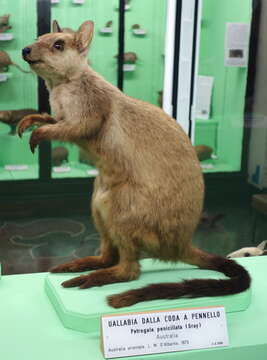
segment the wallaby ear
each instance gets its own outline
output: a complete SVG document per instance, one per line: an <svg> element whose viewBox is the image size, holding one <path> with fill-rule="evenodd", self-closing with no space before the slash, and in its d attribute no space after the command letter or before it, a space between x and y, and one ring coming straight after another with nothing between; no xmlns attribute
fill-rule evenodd
<svg viewBox="0 0 267 360"><path fill-rule="evenodd" d="M75 35L75 38L76 46L78 50L81 54L86 55L89 48L90 44L92 40L94 29L94 23L91 21L86 21L81 25Z"/></svg>
<svg viewBox="0 0 267 360"><path fill-rule="evenodd" d="M267 250L264 250L262 254L260 255L265 256L267 255Z"/></svg>
<svg viewBox="0 0 267 360"><path fill-rule="evenodd" d="M62 32L62 30L59 25L57 21L55 20L54 19L52 26L52 31L53 33L57 33Z"/></svg>

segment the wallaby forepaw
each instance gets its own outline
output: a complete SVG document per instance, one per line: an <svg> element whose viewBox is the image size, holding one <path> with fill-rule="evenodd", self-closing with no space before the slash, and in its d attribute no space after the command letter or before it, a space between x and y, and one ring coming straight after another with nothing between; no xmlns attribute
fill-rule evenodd
<svg viewBox="0 0 267 360"><path fill-rule="evenodd" d="M19 123L17 129L18 134L21 138L23 134L29 127L30 127L37 123L43 119L43 117L42 115L34 114L32 115L28 115L23 118Z"/></svg>
<svg viewBox="0 0 267 360"><path fill-rule="evenodd" d="M129 292L125 292L125 293L118 294L116 295L112 295L107 298L107 301L110 306L114 308L120 308L124 307L131 306L137 303L138 301L135 295L134 295Z"/></svg>
<svg viewBox="0 0 267 360"><path fill-rule="evenodd" d="M30 144L30 148L32 152L33 153L34 153L37 146L44 140L46 140L44 130L43 132L44 127L36 129L32 132L29 143Z"/></svg>

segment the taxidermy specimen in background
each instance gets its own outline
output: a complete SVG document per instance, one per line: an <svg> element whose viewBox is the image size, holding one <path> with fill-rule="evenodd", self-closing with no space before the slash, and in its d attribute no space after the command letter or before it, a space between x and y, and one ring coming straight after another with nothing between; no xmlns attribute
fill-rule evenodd
<svg viewBox="0 0 267 360"><path fill-rule="evenodd" d="M227 255L228 259L229 258L245 257L256 256L267 255L267 250L264 250L266 246L267 242L267 240L266 240L262 242L256 247L250 247L242 248L238 250Z"/></svg>
<svg viewBox="0 0 267 360"><path fill-rule="evenodd" d="M46 115L26 116L18 126L18 132L21 137L26 128L38 122L44 124L33 131L30 140L30 145L32 152L42 140L53 140L66 141L77 144L85 151L98 169L99 173L95 180L94 191L92 198L92 212L96 226L101 236L101 254L97 256L89 256L53 268L51 272L79 272L90 270L94 271L71 279L63 283L63 287L74 287L87 288L137 279L140 274L139 255L144 252L153 258L173 262L181 261L201 268L220 271L230 279L198 279L188 280L178 283L161 283L109 296L108 303L115 308L129 306L142 301L186 297L213 296L233 294L246 290L250 285L250 276L244 268L232 260L207 253L193 246L192 237L199 222L202 211L204 192L203 178L196 152L189 139L180 126L158 107L127 96L114 86L106 81L88 66L87 54L93 35L94 24L90 21L85 21L75 34L63 33L58 25L55 33L46 34L38 38L36 42L22 50L24 59L30 64L31 69L44 79L49 92L53 117Z"/></svg>
<svg viewBox="0 0 267 360"><path fill-rule="evenodd" d="M135 64L138 59L138 57L136 53L134 52L126 52L125 54L124 52L123 61L124 63L128 63ZM117 56L119 55L115 55L115 58L119 57Z"/></svg>
<svg viewBox="0 0 267 360"><path fill-rule="evenodd" d="M53 147L51 157L52 161L52 165L55 166L61 166L64 162L68 162L68 157L69 153L68 149L63 146L59 146L54 148Z"/></svg>
<svg viewBox="0 0 267 360"><path fill-rule="evenodd" d="M202 161L210 159L212 155L213 151L214 150L210 147L206 145L196 145L195 148L196 154L197 152L197 156L200 162L201 161Z"/></svg>
<svg viewBox="0 0 267 360"><path fill-rule="evenodd" d="M31 71L27 71L23 69L17 64L12 62L11 58L10 57L6 51L0 50L0 72L8 71L8 67L11 65L16 67L21 71L25 73L31 73Z"/></svg>
<svg viewBox="0 0 267 360"><path fill-rule="evenodd" d="M5 31L10 29L12 28L9 24L9 20L10 14L5 15L1 16L0 17L0 33L5 32Z"/></svg>
<svg viewBox="0 0 267 360"><path fill-rule="evenodd" d="M9 134L11 135L15 135L16 133L16 128L18 123L26 116L32 114L38 114L38 111L33 109L22 109L18 110L12 110L0 111L0 122L2 122L10 126L10 130Z"/></svg>
<svg viewBox="0 0 267 360"><path fill-rule="evenodd" d="M105 27L109 27L108 28L112 27L113 21L111 20L109 21L105 24Z"/></svg>

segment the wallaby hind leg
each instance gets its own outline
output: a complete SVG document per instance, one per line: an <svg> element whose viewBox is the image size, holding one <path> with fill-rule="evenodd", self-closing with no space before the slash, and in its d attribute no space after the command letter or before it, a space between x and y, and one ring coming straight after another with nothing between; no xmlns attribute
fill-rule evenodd
<svg viewBox="0 0 267 360"><path fill-rule="evenodd" d="M98 286L120 282L125 282L133 280L138 278L140 273L140 266L138 260L134 257L128 255L130 255L127 250L123 249L123 250L119 249L119 255L120 259L118 264L112 267L95 271L87 275L83 275L69 280L62 283L63 287L74 287L78 286L83 289Z"/></svg>
<svg viewBox="0 0 267 360"><path fill-rule="evenodd" d="M103 239L103 243L101 255L97 256L89 256L56 266L49 270L53 273L72 272L83 272L83 271L99 269L109 267L118 262L118 254L116 248L112 247L110 243Z"/></svg>
<svg viewBox="0 0 267 360"><path fill-rule="evenodd" d="M112 245L112 242L102 220L100 215L97 210L93 206L92 213L94 220L95 225L97 229L101 236L101 248L99 256L89 256L66 263L55 267L50 270L52 272L82 272L88 270L93 270L110 267L118 263L119 259L118 252L117 248Z"/></svg>

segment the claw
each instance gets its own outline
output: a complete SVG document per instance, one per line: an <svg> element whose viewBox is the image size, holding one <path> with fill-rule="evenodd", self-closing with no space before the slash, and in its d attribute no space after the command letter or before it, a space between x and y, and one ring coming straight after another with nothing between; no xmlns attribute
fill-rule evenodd
<svg viewBox="0 0 267 360"><path fill-rule="evenodd" d="M35 153L35 149L37 145L35 144L30 143L30 148L32 153L34 154Z"/></svg>
<svg viewBox="0 0 267 360"><path fill-rule="evenodd" d="M34 154L36 148L42 140L45 140L42 137L42 133L40 129L40 128L33 131L29 141L31 152Z"/></svg>

